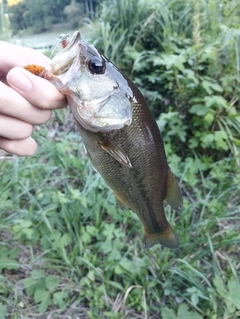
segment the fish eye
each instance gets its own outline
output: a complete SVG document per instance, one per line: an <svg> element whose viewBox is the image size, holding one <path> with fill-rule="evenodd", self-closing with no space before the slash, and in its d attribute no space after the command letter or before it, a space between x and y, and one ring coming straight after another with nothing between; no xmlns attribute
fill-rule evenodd
<svg viewBox="0 0 240 319"><path fill-rule="evenodd" d="M106 66L105 68L105 63L104 61L100 59L95 57L88 61L88 67L91 73L94 74L103 74L105 70Z"/></svg>

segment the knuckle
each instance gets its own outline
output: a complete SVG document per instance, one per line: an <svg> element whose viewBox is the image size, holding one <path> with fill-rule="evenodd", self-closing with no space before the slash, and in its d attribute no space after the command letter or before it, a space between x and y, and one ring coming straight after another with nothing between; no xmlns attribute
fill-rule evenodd
<svg viewBox="0 0 240 319"><path fill-rule="evenodd" d="M57 101L55 95L56 94L50 94L53 92L49 93L51 92L47 92L45 96L43 107L47 109L52 108L54 108L57 103Z"/></svg>
<svg viewBox="0 0 240 319"><path fill-rule="evenodd" d="M42 100L42 108L47 109L53 109L62 107L65 101L65 97L49 82L46 84L48 85L48 89L45 90L43 94L44 94L44 98Z"/></svg>
<svg viewBox="0 0 240 319"><path fill-rule="evenodd" d="M37 148L37 144L31 137L21 140L10 140L5 138L1 138L0 136L0 148L6 151L6 152L20 156L28 156L32 155L36 152Z"/></svg>
<svg viewBox="0 0 240 319"><path fill-rule="evenodd" d="M18 130L18 139L20 140L28 138L30 135L31 137L31 135L33 131L33 126L31 124L25 123L24 122L24 126L23 124L20 130Z"/></svg>
<svg viewBox="0 0 240 319"><path fill-rule="evenodd" d="M48 121L49 121L50 117L51 119L51 114L52 114L51 110L43 110L41 113L41 115L39 119L39 123L37 124L42 124Z"/></svg>
<svg viewBox="0 0 240 319"><path fill-rule="evenodd" d="M6 100L5 95L6 97L4 90L5 86L4 84L0 82L0 113L4 113L4 111L6 107Z"/></svg>

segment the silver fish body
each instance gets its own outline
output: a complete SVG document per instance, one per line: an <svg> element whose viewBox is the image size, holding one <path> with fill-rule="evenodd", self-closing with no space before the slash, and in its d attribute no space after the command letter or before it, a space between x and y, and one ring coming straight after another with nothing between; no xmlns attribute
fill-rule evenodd
<svg viewBox="0 0 240 319"><path fill-rule="evenodd" d="M80 35L77 31L68 44L50 63L45 73L45 77L55 85L62 93L66 94L84 144L93 165L102 176L113 191L120 204L131 209L137 214L143 225L145 234L145 242L147 247L160 243L171 248L178 248L178 241L164 213L164 203L165 199L176 211L180 212L182 208L182 196L177 182L167 163L163 141L158 127L143 96L134 83L130 80L115 66L106 58L99 53L96 48L81 39Z"/></svg>

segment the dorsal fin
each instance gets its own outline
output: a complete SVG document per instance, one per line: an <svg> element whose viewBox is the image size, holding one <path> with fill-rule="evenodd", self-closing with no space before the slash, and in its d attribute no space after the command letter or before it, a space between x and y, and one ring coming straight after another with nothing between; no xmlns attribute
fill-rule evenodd
<svg viewBox="0 0 240 319"><path fill-rule="evenodd" d="M165 199L170 206L175 210L180 213L182 209L182 204L183 206L181 191L176 178L175 176L170 169L169 167L168 170L167 189L167 194Z"/></svg>

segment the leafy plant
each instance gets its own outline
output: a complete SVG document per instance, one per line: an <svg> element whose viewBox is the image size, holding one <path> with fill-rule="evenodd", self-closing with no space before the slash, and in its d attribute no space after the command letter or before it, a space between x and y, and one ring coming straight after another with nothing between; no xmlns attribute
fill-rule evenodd
<svg viewBox="0 0 240 319"><path fill-rule="evenodd" d="M0 273L4 270L8 269L6 270L18 269L20 266L19 262L17 262L16 257L17 257L19 253L19 249L17 248L9 250L9 248L5 246L1 246L0 249Z"/></svg>
<svg viewBox="0 0 240 319"><path fill-rule="evenodd" d="M217 294L223 299L226 306L225 315L227 316L239 313L240 309L240 302L239 298L240 288L239 280L234 278L228 280L227 284L225 285L220 275L216 275L213 280L214 285L216 288Z"/></svg>
<svg viewBox="0 0 240 319"><path fill-rule="evenodd" d="M39 148L37 154L29 158L7 157L0 161L0 213L1 221L0 228L1 244L0 311L6 318L16 318L40 315L51 318L158 318L235 319L239 317L239 213L240 173L238 168L239 160L239 38L239 4L235 1L145 1L116 1L105 1L93 26L97 27L95 43L106 51L107 56L114 59L139 86L148 100L163 134L169 165L179 179L184 201L182 214L178 217L169 206L165 207L166 215L178 235L181 245L180 251L171 251L157 245L148 250L143 247L140 223L134 213L128 210L121 211L112 192L92 167L86 155L80 138L66 110L58 110L50 123L35 130L34 137L38 140Z"/></svg>
<svg viewBox="0 0 240 319"><path fill-rule="evenodd" d="M183 303L178 307L177 314L171 309L167 307L164 307L161 312L162 318L163 319L200 319L204 318L197 313L197 312L189 310L189 307L184 303Z"/></svg>
<svg viewBox="0 0 240 319"><path fill-rule="evenodd" d="M173 150L183 158L190 156L193 152L220 160L229 150L235 157L239 166L239 147L240 123L239 112L240 108L239 71L239 38L240 34L238 27L240 23L238 14L239 6L233 2L197 1L160 1L156 2L148 1L147 5L142 1L116 1L110 3L106 1L100 11L100 27L93 40L96 46L131 77L142 90L156 118L160 116L160 121L166 117L172 115L171 119L165 122L162 132L167 141L171 139L172 145L179 145ZM224 2L224 11L220 8Z"/></svg>
<svg viewBox="0 0 240 319"><path fill-rule="evenodd" d="M66 305L65 301L68 297L68 292L59 290L60 279L54 275L50 275L46 276L43 271L33 270L30 277L24 280L24 287L28 296L33 296L35 303L38 304L38 312L43 313L47 310L48 306L52 304L56 306L61 309L64 309Z"/></svg>

